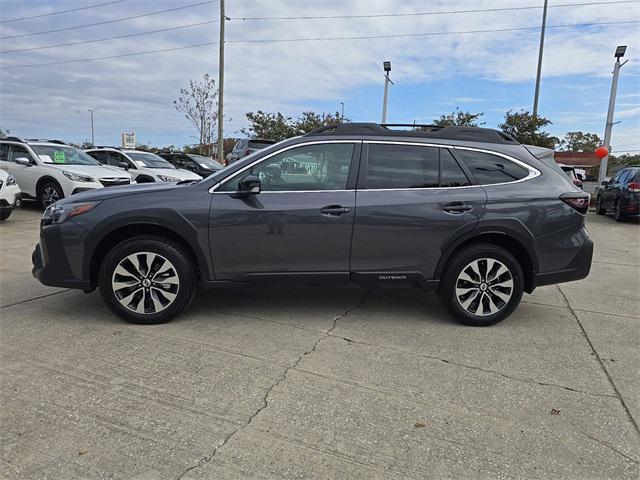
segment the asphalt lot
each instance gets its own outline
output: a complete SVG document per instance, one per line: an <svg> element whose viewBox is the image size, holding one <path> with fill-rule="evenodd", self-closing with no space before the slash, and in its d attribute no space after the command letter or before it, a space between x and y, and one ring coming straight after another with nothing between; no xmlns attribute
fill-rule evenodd
<svg viewBox="0 0 640 480"><path fill-rule="evenodd" d="M108 312L99 295L44 287L31 277L31 253L38 236L39 211L28 206L0 225L0 446L0 479L94 479L369 478L636 478L640 477L640 228L637 222L623 224L589 213L587 224L596 246L591 276L583 281L537 289L509 319L491 328L463 327L448 318L433 296L420 291L300 288L256 288L220 290L199 295L190 309L170 324L144 327L126 324Z"/></svg>

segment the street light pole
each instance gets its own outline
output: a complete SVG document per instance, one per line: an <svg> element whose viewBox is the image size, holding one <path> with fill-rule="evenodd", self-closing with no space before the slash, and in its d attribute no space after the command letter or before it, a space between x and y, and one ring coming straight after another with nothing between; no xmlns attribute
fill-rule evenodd
<svg viewBox="0 0 640 480"><path fill-rule="evenodd" d="M623 63L620 63L620 59L625 55L626 50L626 46L618 46L615 53L616 62L615 62L611 89L604 138L604 145L610 153L611 149L610 143L612 131L615 105L617 92L617 87L620 69L628 60ZM608 166L608 155L601 159L598 180L598 185L601 185L604 180L605 180Z"/></svg>
<svg viewBox="0 0 640 480"><path fill-rule="evenodd" d="M218 112L217 116L218 126L218 136L217 157L219 162L224 164L224 147L223 124L223 101L224 79L224 49L225 27L225 21L226 21L224 0L219 0L220 10L220 21L219 32L220 36L219 41L219 67L218 90Z"/></svg>
<svg viewBox="0 0 640 480"><path fill-rule="evenodd" d="M340 102L341 106L341 123L344 119L344 102Z"/></svg>
<svg viewBox="0 0 640 480"><path fill-rule="evenodd" d="M537 117L539 96L540 91L541 75L543 56L544 45L546 28L547 10L548 6L548 0L544 0L543 15L539 51L537 70L533 110L533 118Z"/></svg>
<svg viewBox="0 0 640 480"><path fill-rule="evenodd" d="M389 83L393 84L389 77L389 74L391 70L391 61L384 61L383 66L385 73L385 82L383 100L382 118L381 123L385 125L387 118L387 111L388 89Z"/></svg>
<svg viewBox="0 0 640 480"><path fill-rule="evenodd" d="M91 124L91 137L92 141L91 143L92 147L95 146L94 133L94 117L92 108L87 110L90 112Z"/></svg>

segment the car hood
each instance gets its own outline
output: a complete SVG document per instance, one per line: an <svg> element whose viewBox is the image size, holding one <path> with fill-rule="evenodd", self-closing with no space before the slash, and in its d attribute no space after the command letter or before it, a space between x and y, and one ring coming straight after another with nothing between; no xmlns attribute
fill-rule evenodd
<svg viewBox="0 0 640 480"><path fill-rule="evenodd" d="M162 191L168 192L177 188L184 188L176 183L170 182L155 182L151 183L145 183L94 189L78 193L57 202L59 204L86 202L90 202L107 200L111 198Z"/></svg>
<svg viewBox="0 0 640 480"><path fill-rule="evenodd" d="M190 171L179 169L174 169L166 168L168 169L158 168L148 169L156 175L160 175L177 178L181 180L200 180L202 177Z"/></svg>
<svg viewBox="0 0 640 480"><path fill-rule="evenodd" d="M132 178L130 174L121 169L102 165L74 165L52 164L46 164L60 170L82 175L90 176L96 178L123 177Z"/></svg>

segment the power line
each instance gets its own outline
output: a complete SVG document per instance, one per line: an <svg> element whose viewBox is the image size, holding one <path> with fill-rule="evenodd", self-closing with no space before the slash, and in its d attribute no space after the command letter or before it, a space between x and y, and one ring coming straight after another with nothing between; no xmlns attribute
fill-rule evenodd
<svg viewBox="0 0 640 480"><path fill-rule="evenodd" d="M279 17L231 17L231 20L304 20L327 19L345 19L368 18L404 17L421 16L444 15L454 14L479 13L514 11L542 9L542 6L522 6L520 7L507 7L480 9L471 9L428 12L404 13L380 14L333 15L327 16L301 16ZM547 8L560 8L584 6L639 3L638 0L616 0L618 1L600 2L591 2L551 5Z"/></svg>
<svg viewBox="0 0 640 480"><path fill-rule="evenodd" d="M62 28L45 31L2 37L0 37L0 40L14 39L60 32L67 31L96 26L115 23L135 19L181 10L208 4L217 3L218 0L209 0L202 2L161 10L151 12L128 17L103 21L94 23Z"/></svg>
<svg viewBox="0 0 640 480"><path fill-rule="evenodd" d="M84 10L125 2L130 0L114 0L105 2L88 6L81 7L65 10L58 11L42 14L34 15L23 17L4 20L0 20L0 23L6 23L38 18L74 12Z"/></svg>
<svg viewBox="0 0 640 480"><path fill-rule="evenodd" d="M165 52L188 49L217 44L219 42L207 42L198 44L176 47L153 50L123 54L108 56L87 58L83 59L76 59L64 61L36 64L23 65L3 67L4 69L8 69L28 67L41 67L66 64L79 62L83 62L112 59L135 56L149 54Z"/></svg>
<svg viewBox="0 0 640 480"><path fill-rule="evenodd" d="M528 31L537 30L541 27L521 27L517 28L439 32L415 33L406 34L386 35L339 37L300 38L284 39L240 40L226 40L225 43L244 43L248 44L257 43L268 43L314 41L355 40L398 38L447 35L470 34L495 33L518 31ZM180 50L188 49L217 44L219 42L207 42L198 44L146 51L109 56L88 58L46 63L4 66L3 69L10 69L32 67L40 67L90 61L111 59ZM640 20L635 20L631 21L580 23L572 24L552 25L546 27L548 28L564 28L594 26L616 25L629 24L639 24Z"/></svg>
<svg viewBox="0 0 640 480"><path fill-rule="evenodd" d="M118 39L127 38L163 32L183 29L210 24L219 22L216 20L211 20L197 23L148 31L128 34L110 37L106 37L97 39L74 42L34 47L3 51L0 51L0 54L23 52L47 49L80 45Z"/></svg>
<svg viewBox="0 0 640 480"><path fill-rule="evenodd" d="M269 43L290 42L313 41L353 40L381 39L415 37L466 34L495 33L519 31L531 31L540 30L539 26L533 27L520 27L495 29L437 32L382 35L358 36L298 38L288 39L240 40L226 40L225 43ZM618 25L625 24L639 24L640 20L634 21L606 22L581 23L573 24L548 25L547 28L562 28L592 26Z"/></svg>

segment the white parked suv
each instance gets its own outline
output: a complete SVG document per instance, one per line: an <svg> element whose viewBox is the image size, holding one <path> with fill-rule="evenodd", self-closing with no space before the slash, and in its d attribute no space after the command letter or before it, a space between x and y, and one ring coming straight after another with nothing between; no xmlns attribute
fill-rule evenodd
<svg viewBox="0 0 640 480"><path fill-rule="evenodd" d="M139 150L125 149L121 149L114 147L98 147L85 150L85 152L102 164L127 170L133 177L137 183L160 182L176 182L188 180L200 180L202 177L190 171L178 169L172 164L156 154Z"/></svg>
<svg viewBox="0 0 640 480"><path fill-rule="evenodd" d="M119 169L104 166L79 149L56 140L23 140L15 137L0 140L0 168L14 175L22 193L22 197L35 199L45 208L58 200L82 191L119 185L127 185L133 182L131 175Z"/></svg>
<svg viewBox="0 0 640 480"><path fill-rule="evenodd" d="M11 214L13 209L19 207L21 203L21 192L14 176L4 170L0 170L0 221L6 220Z"/></svg>

